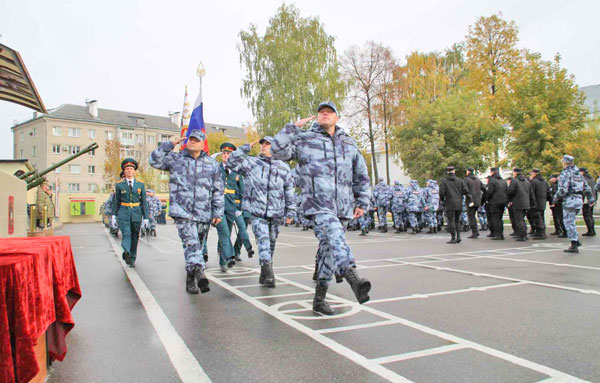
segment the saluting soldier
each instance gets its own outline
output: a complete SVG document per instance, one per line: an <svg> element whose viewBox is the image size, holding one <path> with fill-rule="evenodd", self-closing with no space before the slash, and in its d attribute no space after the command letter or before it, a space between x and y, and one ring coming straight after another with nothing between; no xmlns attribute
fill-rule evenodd
<svg viewBox="0 0 600 383"><path fill-rule="evenodd" d="M122 161L121 165L125 178L120 182L116 184L114 201L112 209L112 224L116 227L117 221L122 234L122 240L121 245L123 249L122 259L131 267L135 267L135 263L137 256L137 247L142 220L148 225L149 211L144 183L135 179L135 172L138 167L138 163L132 158L127 158Z"/></svg>

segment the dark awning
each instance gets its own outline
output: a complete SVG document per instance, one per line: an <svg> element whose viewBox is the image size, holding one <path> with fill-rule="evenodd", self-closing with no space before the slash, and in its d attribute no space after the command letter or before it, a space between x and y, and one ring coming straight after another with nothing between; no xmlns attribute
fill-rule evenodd
<svg viewBox="0 0 600 383"><path fill-rule="evenodd" d="M4 100L25 106L39 112L47 113L46 109L25 66L21 57L18 52L0 43L0 100Z"/></svg>

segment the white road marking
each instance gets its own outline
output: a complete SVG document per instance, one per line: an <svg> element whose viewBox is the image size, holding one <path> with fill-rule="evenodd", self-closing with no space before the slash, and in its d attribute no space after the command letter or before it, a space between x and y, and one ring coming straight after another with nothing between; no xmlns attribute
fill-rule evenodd
<svg viewBox="0 0 600 383"><path fill-rule="evenodd" d="M348 331L359 329L369 328L382 326L394 324L398 324L396 321L388 320L383 321L373 322L363 324L338 327L316 330L318 333L323 334Z"/></svg>
<svg viewBox="0 0 600 383"><path fill-rule="evenodd" d="M119 248L106 229L105 232L121 265L130 281L146 312L148 317L165 349L170 360L183 383L211 383L210 379L200 365L198 361L179 335L162 309L148 288L135 270L127 266L121 259Z"/></svg>
<svg viewBox="0 0 600 383"><path fill-rule="evenodd" d="M467 348L467 346L462 344L454 344L450 345L444 346L402 354L389 356L373 359L372 360L378 363L383 364L396 362L406 360L423 357L454 351Z"/></svg>
<svg viewBox="0 0 600 383"><path fill-rule="evenodd" d="M472 287L464 289L461 289L446 291L424 294L414 294L407 296L395 297L371 300L364 304L373 304L389 302L406 300L417 299L424 299L437 296L449 295L470 292L479 292L488 290L493 289L525 285L528 283L526 282L512 282L510 283L493 285L478 287Z"/></svg>
<svg viewBox="0 0 600 383"><path fill-rule="evenodd" d="M411 381L380 365L370 360L349 348L344 346L300 323L286 315L275 310L271 307L263 303L236 289L218 278L214 278L209 275L209 277L213 282L261 310L269 314L277 319L325 346L342 356L346 357L355 363L391 382L407 383Z"/></svg>
<svg viewBox="0 0 600 383"><path fill-rule="evenodd" d="M311 293L309 292L298 292L294 293L289 293L283 294L269 295L253 297L251 298L258 299L275 298L286 297L304 295Z"/></svg>

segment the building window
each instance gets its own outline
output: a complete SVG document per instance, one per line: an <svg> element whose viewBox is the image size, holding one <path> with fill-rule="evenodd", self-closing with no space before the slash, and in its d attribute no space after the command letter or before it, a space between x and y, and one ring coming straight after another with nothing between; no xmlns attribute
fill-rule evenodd
<svg viewBox="0 0 600 383"><path fill-rule="evenodd" d="M95 184L88 184L88 192L92 193L96 193L97 191L97 185Z"/></svg>
<svg viewBox="0 0 600 383"><path fill-rule="evenodd" d="M124 139L132 140L133 138L133 133L131 132L122 131L121 134L121 138Z"/></svg>
<svg viewBox="0 0 600 383"><path fill-rule="evenodd" d="M80 165L69 164L69 172L72 174L80 174Z"/></svg>
<svg viewBox="0 0 600 383"><path fill-rule="evenodd" d="M88 165L88 174L95 174L95 166L93 165Z"/></svg>
<svg viewBox="0 0 600 383"><path fill-rule="evenodd" d="M24 136L25 138L24 132L20 132L19 135L20 142L24 142Z"/></svg>
<svg viewBox="0 0 600 383"><path fill-rule="evenodd" d="M36 157L36 146L33 146L32 149L32 157Z"/></svg>
<svg viewBox="0 0 600 383"><path fill-rule="evenodd" d="M88 156L95 156L95 149L92 149L94 150L88 151Z"/></svg>
<svg viewBox="0 0 600 383"><path fill-rule="evenodd" d="M169 135L165 135L161 134L160 137L160 142L168 142L170 140L170 136Z"/></svg>
<svg viewBox="0 0 600 383"><path fill-rule="evenodd" d="M108 140L112 140L113 138L113 132L107 131L106 134L106 136Z"/></svg>
<svg viewBox="0 0 600 383"><path fill-rule="evenodd" d="M75 154L79 153L81 150L80 146L69 146L69 150L72 155Z"/></svg>
<svg viewBox="0 0 600 383"><path fill-rule="evenodd" d="M140 144L144 143L143 142L143 135L141 134L137 134L135 135L136 139L136 142Z"/></svg>
<svg viewBox="0 0 600 383"><path fill-rule="evenodd" d="M55 126L52 128L53 136L61 136L61 128L56 126Z"/></svg>
<svg viewBox="0 0 600 383"><path fill-rule="evenodd" d="M53 144L52 146L52 150L53 154L60 154L60 150L61 146L57 144Z"/></svg>
<svg viewBox="0 0 600 383"><path fill-rule="evenodd" d="M68 128L68 136L71 137L80 137L81 131L81 129L79 128Z"/></svg>
<svg viewBox="0 0 600 383"><path fill-rule="evenodd" d="M381 155L377 155L375 156L376 162L377 164L381 163Z"/></svg>
<svg viewBox="0 0 600 383"><path fill-rule="evenodd" d="M148 136L148 143L150 144L154 144L155 142L155 137L151 135L152 136Z"/></svg>
<svg viewBox="0 0 600 383"><path fill-rule="evenodd" d="M69 183L68 186L68 191L71 192L79 192L80 190L80 185L77 183Z"/></svg>
<svg viewBox="0 0 600 383"><path fill-rule="evenodd" d="M61 167L59 167L55 169L54 172L54 173L58 174L61 173L60 168ZM55 164L56 163L51 164L54 166Z"/></svg>
<svg viewBox="0 0 600 383"><path fill-rule="evenodd" d="M91 139L95 139L96 137L96 131L94 130L88 130L88 137Z"/></svg>
<svg viewBox="0 0 600 383"><path fill-rule="evenodd" d="M20 153L19 157L20 159L24 159L24 150L22 149L20 149Z"/></svg>
<svg viewBox="0 0 600 383"><path fill-rule="evenodd" d="M136 149L135 154L135 158L139 159L137 160L141 159L141 151L137 151Z"/></svg>
<svg viewBox="0 0 600 383"><path fill-rule="evenodd" d="M37 137L37 128L33 128L32 132L31 133L32 137L35 138Z"/></svg>

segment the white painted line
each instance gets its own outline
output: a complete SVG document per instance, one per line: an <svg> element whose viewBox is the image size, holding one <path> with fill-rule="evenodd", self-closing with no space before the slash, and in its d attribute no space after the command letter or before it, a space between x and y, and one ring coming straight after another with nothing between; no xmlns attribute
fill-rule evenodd
<svg viewBox="0 0 600 383"><path fill-rule="evenodd" d="M260 284L250 284L248 285L241 285L231 286L238 288L243 288L260 287L264 287L264 285ZM281 282L277 284L280 285L284 285L288 283L282 282Z"/></svg>
<svg viewBox="0 0 600 383"><path fill-rule="evenodd" d="M540 261L528 260L520 259L508 258L501 256L492 256L488 258L511 261L527 263L543 264L561 267L567 267L584 269L600 271L600 267L594 267L590 266L578 265L563 263L556 263Z"/></svg>
<svg viewBox="0 0 600 383"><path fill-rule="evenodd" d="M221 280L208 276L213 282L261 310L269 314L277 319L325 346L342 356L347 358L353 362L391 382L404 383L410 383L411 381L380 365L370 360L349 348L342 345L323 335L319 334L312 329L281 313L259 301L238 290Z"/></svg>
<svg viewBox="0 0 600 383"><path fill-rule="evenodd" d="M527 282L511 282L511 283L492 285L488 286L476 287L472 287L464 289L460 289L447 291L438 292L426 294L414 294L407 296L395 297L371 300L364 304L373 304L389 302L408 300L415 299L424 299L437 296L451 295L455 294L473 292L479 292L488 290L508 287L519 286L527 284Z"/></svg>
<svg viewBox="0 0 600 383"><path fill-rule="evenodd" d="M380 364L390 363L412 359L417 358L440 354L466 348L466 346L462 344L453 344L451 345L443 346L419 351L396 355L389 356L373 359L372 360Z"/></svg>
<svg viewBox="0 0 600 383"><path fill-rule="evenodd" d="M382 326L396 324L398 322L390 320L382 321L368 323L364 324L347 326L330 328L318 330L315 331L321 334L325 334L339 332L355 330Z"/></svg>
<svg viewBox="0 0 600 383"><path fill-rule="evenodd" d="M569 382L576 383L586 382L586 381L551 368L489 347L437 330L428 327L364 305L360 305L362 310L370 313L412 328L419 331L441 338L456 344L460 344L478 351L507 361L512 363L541 373L552 377L565 378L570 379ZM280 279L300 288L308 289L307 287L293 281L282 278ZM349 303L355 303L333 295L328 295L329 299L333 299L339 301ZM423 267L427 267L436 268L434 266L423 265Z"/></svg>
<svg viewBox="0 0 600 383"><path fill-rule="evenodd" d="M170 360L183 383L192 383L196 382L205 383L211 383L210 379L200 365L198 361L183 341L154 297L143 281L135 270L127 266L121 259L120 255L121 253L120 248L111 237L107 230L105 230L108 239L121 265L130 281L144 308L150 321L152 324L168 355Z"/></svg>
<svg viewBox="0 0 600 383"><path fill-rule="evenodd" d="M299 292L295 293L279 294L273 295L269 295L253 297L251 298L258 299L276 298L283 297L287 297L294 296L305 295L310 293L312 292ZM234 287L236 286L231 286Z"/></svg>

